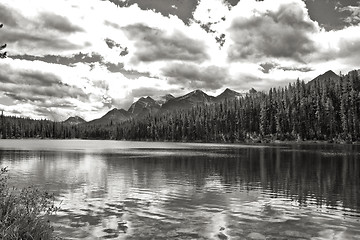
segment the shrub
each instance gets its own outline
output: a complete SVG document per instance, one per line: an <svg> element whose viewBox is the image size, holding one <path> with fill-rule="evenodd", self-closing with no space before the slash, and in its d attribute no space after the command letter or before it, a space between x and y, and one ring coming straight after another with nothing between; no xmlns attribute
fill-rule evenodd
<svg viewBox="0 0 360 240"><path fill-rule="evenodd" d="M5 168L1 168L0 173L0 239L7 240L32 240L39 239L37 240L59 239L59 238L55 236L53 227L50 225L49 216L55 213L58 209L58 208L54 206L54 196L46 192L44 192L32 187L28 187L20 190L15 188L10 188L8 185L8 170Z"/></svg>

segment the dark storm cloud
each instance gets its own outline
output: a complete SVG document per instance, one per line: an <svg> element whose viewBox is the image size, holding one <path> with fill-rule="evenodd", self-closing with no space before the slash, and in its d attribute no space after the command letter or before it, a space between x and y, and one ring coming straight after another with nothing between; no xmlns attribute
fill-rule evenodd
<svg viewBox="0 0 360 240"><path fill-rule="evenodd" d="M0 42L6 42L10 46L16 46L36 49L40 48L47 51L52 50L71 50L80 48L83 46L76 45L72 43L67 40L60 37L55 37L50 34L44 34L42 35L32 31L25 31L23 32L11 29L5 28L2 30L2 34L0 34Z"/></svg>
<svg viewBox="0 0 360 240"><path fill-rule="evenodd" d="M79 88L62 84L58 84L50 86L39 86L23 84L4 84L0 86L0 90L10 97L11 96L17 100L21 100L23 102L44 102L49 100L53 101L53 99L72 98L85 100L89 97Z"/></svg>
<svg viewBox="0 0 360 240"><path fill-rule="evenodd" d="M59 78L54 75L50 73L43 73L35 71L19 71L15 73L14 70L9 67L8 68L5 64L1 67L0 74L0 83L7 84L5 83L18 84L25 85L29 85L37 87L42 86L51 86L54 84L58 84L61 82Z"/></svg>
<svg viewBox="0 0 360 240"><path fill-rule="evenodd" d="M65 17L51 13L41 13L39 17L43 27L50 29L55 29L58 31L65 33L70 33L81 32L84 30L81 28L73 24Z"/></svg>
<svg viewBox="0 0 360 240"><path fill-rule="evenodd" d="M131 40L135 40L136 49L129 51L135 51L135 61L141 61L146 62L162 60L176 60L191 61L202 62L208 58L205 47L203 42L192 39L180 32L175 32L171 35L166 35L163 31L140 24L135 24L123 28Z"/></svg>
<svg viewBox="0 0 360 240"><path fill-rule="evenodd" d="M152 10L160 13L164 16L174 15L178 17L185 23L188 24L191 18L192 20L193 14L198 4L198 0L129 0L125 1L113 0L107 0L120 7L127 7L136 4L143 10Z"/></svg>
<svg viewBox="0 0 360 240"><path fill-rule="evenodd" d="M2 23L6 26L12 27L16 27L18 25L17 20L18 22L17 18L19 18L18 14L13 10L0 3L0 23Z"/></svg>
<svg viewBox="0 0 360 240"><path fill-rule="evenodd" d="M0 72L0 91L4 92L7 96L11 97L16 100L20 100L24 102L29 102L42 101L44 102L49 99L58 98L71 98L88 99L88 95L84 93L82 89L62 83L60 79L56 76L51 73L45 73L37 71L32 71L26 70L16 71L7 65L2 65Z"/></svg>
<svg viewBox="0 0 360 240"><path fill-rule="evenodd" d="M8 8L0 4L0 22L5 24L5 28L1 30L0 38L0 42L6 42L9 46L9 54L11 54L11 48L15 48L18 50L23 48L30 49L40 49L49 52L53 50L72 50L84 47L72 43L66 38L69 34L83 31L84 30L69 21L66 17L51 13L41 13L33 18L26 17L16 10Z"/></svg>
<svg viewBox="0 0 360 240"><path fill-rule="evenodd" d="M115 64L110 62L106 62L100 54L96 53L81 53L81 52L70 56L48 55L43 56L23 55L18 55L10 56L10 58L15 59L25 60L32 61L41 61L49 63L59 64L72 67L76 66L76 63L82 63L87 64L91 67L93 67L95 63L99 63L101 65L106 67L109 72L116 73L122 73L126 78L131 79L137 79L142 76L146 77L150 77L150 73L146 72L139 72L135 70L128 70L124 69L124 63L119 63ZM1 79L1 74L0 77Z"/></svg>
<svg viewBox="0 0 360 240"><path fill-rule="evenodd" d="M84 63L89 64L93 63L100 62L100 63L104 61L104 59L100 54L96 53L80 53L82 52L70 56L48 55L42 56L24 55L18 55L10 56L11 58L16 59L26 60L33 61L43 61L43 62L59 64L69 66L75 66L76 63Z"/></svg>
<svg viewBox="0 0 360 240"><path fill-rule="evenodd" d="M323 27L327 30L341 29L345 27L350 25L350 23L346 21L352 15L352 11L347 11L346 8L350 6L359 6L358 0L329 0L325 1L313 0L306 0L305 2L309 12L310 18L316 21Z"/></svg>
<svg viewBox="0 0 360 240"><path fill-rule="evenodd" d="M38 72L34 71L36 72L20 72L19 75L20 75L18 79L17 77L17 81L22 80L24 80L19 83L23 84L35 86L43 86L47 87L52 86L55 84L60 84L61 82L61 80L56 76L50 73L42 73Z"/></svg>
<svg viewBox="0 0 360 240"><path fill-rule="evenodd" d="M316 31L316 27L315 23L305 18L304 10L298 4L281 5L278 11L274 12L267 11L261 15L254 16L251 18L246 18L240 17L234 20L230 29L230 36L234 43L230 46L229 53L230 60L239 60L259 58L265 56L269 57L286 58L293 59L300 62L303 62L303 57L315 50L314 42L308 34Z"/></svg>
<svg viewBox="0 0 360 240"><path fill-rule="evenodd" d="M211 90L217 89L223 86L227 80L228 74L226 69L215 66L212 66L201 68L195 65L189 64L172 64L162 69L163 75L169 78L168 82L171 84L177 84L184 85L188 87L192 88L213 89Z"/></svg>

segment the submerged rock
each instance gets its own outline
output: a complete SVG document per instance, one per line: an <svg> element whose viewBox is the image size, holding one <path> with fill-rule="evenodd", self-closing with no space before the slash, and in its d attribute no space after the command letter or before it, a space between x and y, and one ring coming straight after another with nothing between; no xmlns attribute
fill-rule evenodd
<svg viewBox="0 0 360 240"><path fill-rule="evenodd" d="M266 240L266 237L263 235L259 233L253 232L249 234L248 233L247 238L254 240Z"/></svg>
<svg viewBox="0 0 360 240"><path fill-rule="evenodd" d="M217 237L222 240L227 240L228 238L228 236L221 232L217 234Z"/></svg>

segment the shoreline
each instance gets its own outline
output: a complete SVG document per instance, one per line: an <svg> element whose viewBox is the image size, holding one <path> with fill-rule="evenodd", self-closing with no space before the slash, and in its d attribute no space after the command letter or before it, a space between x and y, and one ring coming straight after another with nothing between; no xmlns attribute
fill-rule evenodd
<svg viewBox="0 0 360 240"><path fill-rule="evenodd" d="M132 140L124 139L100 139L92 138L94 139L88 138L65 138L67 139L59 138L7 138L5 139L0 139L0 141L5 140L42 140L46 141L51 140L61 140L66 141L77 140L82 141L80 140L87 141L116 141L139 142L155 142L162 143L160 142L169 143L190 143L213 144L234 144L257 145L265 145L269 144L273 145L288 144L326 144L347 145L356 145L360 144L359 140L354 142L349 141L339 140L338 139L334 140L281 140L259 139L247 139L243 141L232 141L234 142L228 141L178 141L164 140L136 139Z"/></svg>

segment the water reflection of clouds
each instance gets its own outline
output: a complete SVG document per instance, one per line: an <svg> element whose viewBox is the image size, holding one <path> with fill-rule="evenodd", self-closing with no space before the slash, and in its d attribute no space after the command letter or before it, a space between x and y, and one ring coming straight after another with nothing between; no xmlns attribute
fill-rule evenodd
<svg viewBox="0 0 360 240"><path fill-rule="evenodd" d="M63 152L39 151L30 152L20 151L8 153L0 152L3 163L8 163L20 173L24 173L24 179L19 179L17 183L29 181L39 186L58 191L62 206L62 210L57 217L59 226L69 236L73 235L85 238L106 237L126 237L130 239L144 239L149 236L163 236L163 238L215 238L223 235L246 237L250 229L263 232L270 236L284 238L289 235L310 229L312 236L318 236L320 226L328 226L333 229L346 214L352 214L350 220L346 220L347 226L352 217L359 217L358 187L360 183L357 152L344 155L335 154L324 157L321 151L316 151L312 146L307 152L305 146L296 146L293 151L288 151L293 147L256 148L186 149L160 149L161 143L153 152L147 148L138 149L131 143L132 149L105 151L67 151ZM280 223L284 226L281 234L275 232ZM358 225L354 224L350 228L353 233ZM305 225L309 222L317 222L310 227ZM297 232L286 232L295 228ZM330 150L325 146L325 152Z"/></svg>

